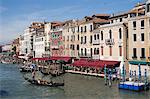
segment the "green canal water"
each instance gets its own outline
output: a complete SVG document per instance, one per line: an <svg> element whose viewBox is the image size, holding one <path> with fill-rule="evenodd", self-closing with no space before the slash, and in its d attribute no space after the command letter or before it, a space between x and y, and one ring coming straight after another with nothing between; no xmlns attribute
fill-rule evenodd
<svg viewBox="0 0 150 99"><path fill-rule="evenodd" d="M66 86L62 87L53 88L41 86L37 86L30 84L24 80L23 75L23 74L19 72L18 67L19 66L10 64L9 65L5 64L0 64L0 99L150 99L150 91L144 92L139 92L141 93L124 90L119 90L117 87L117 82L114 81L112 86L110 89L109 87L104 85L104 81L103 79L98 77L86 76L75 74L66 73L64 76L53 79L55 81L62 81L63 78ZM41 78L49 80L52 77L48 76L42 76L42 74L38 72L36 75L37 78ZM30 77L31 74L28 74L24 75Z"/></svg>

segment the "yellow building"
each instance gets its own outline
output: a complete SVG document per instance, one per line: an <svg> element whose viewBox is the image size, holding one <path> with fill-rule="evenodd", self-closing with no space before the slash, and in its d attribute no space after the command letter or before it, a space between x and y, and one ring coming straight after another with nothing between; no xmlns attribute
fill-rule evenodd
<svg viewBox="0 0 150 99"><path fill-rule="evenodd" d="M148 10L149 11L150 10L148 6L149 4L148 2L147 5L143 4L139 4L134 7L129 13L130 17L128 22L129 36L129 70L134 71L136 71L138 75L138 66L140 63L141 67L141 74L144 75L145 69L147 70L149 74L147 75L150 75L150 17L147 12ZM145 6L148 8L146 12L146 10Z"/></svg>
<svg viewBox="0 0 150 99"><path fill-rule="evenodd" d="M108 24L110 22L108 21L109 15L105 14L97 14L95 15L94 15L90 17L86 16L83 20L80 20L79 25L79 29L80 45L80 52L79 50L80 57L88 58L92 58L92 56L94 53L92 42L93 42L93 30L97 29L100 25Z"/></svg>

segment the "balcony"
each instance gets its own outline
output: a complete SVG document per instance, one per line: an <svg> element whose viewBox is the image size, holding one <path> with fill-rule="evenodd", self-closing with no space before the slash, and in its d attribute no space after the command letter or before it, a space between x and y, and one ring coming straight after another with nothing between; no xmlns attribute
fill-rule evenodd
<svg viewBox="0 0 150 99"><path fill-rule="evenodd" d="M140 59L142 59L142 60L146 58L145 56L141 56Z"/></svg>
<svg viewBox="0 0 150 99"><path fill-rule="evenodd" d="M114 45L115 44L114 39L105 39L105 44L108 45Z"/></svg>
<svg viewBox="0 0 150 99"><path fill-rule="evenodd" d="M132 56L133 59L137 59L137 56Z"/></svg>
<svg viewBox="0 0 150 99"><path fill-rule="evenodd" d="M51 45L51 49L58 49L60 48L56 45Z"/></svg>
<svg viewBox="0 0 150 99"><path fill-rule="evenodd" d="M93 43L91 44L95 45L99 45L100 44L100 40L93 40Z"/></svg>
<svg viewBox="0 0 150 99"><path fill-rule="evenodd" d="M85 53L81 54L82 53L79 53L79 57L90 58L92 57L91 54L86 54L85 56Z"/></svg>

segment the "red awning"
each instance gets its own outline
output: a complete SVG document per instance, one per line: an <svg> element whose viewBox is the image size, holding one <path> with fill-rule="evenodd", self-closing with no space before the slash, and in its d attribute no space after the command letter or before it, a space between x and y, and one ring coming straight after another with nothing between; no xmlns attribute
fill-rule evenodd
<svg viewBox="0 0 150 99"><path fill-rule="evenodd" d="M32 58L32 60L36 60L45 61L50 59L46 57L45 57L41 57L43 58Z"/></svg>
<svg viewBox="0 0 150 99"><path fill-rule="evenodd" d="M32 60L40 60L44 61L49 60L54 60L59 61L57 60L62 60L66 62L68 62L71 58L72 57L68 57L56 56L51 56L53 57L48 57L36 58L32 58Z"/></svg>
<svg viewBox="0 0 150 99"><path fill-rule="evenodd" d="M105 64L107 66L105 67L110 67L110 68L115 66L119 66L117 65L121 62L116 61L112 61L100 60L93 60L79 59L81 60L73 61L75 62L71 65L76 66L89 67L102 68L104 68Z"/></svg>
<svg viewBox="0 0 150 99"><path fill-rule="evenodd" d="M50 57L50 60L62 60L66 62L67 62L72 59L70 58L72 57L64 56L54 56Z"/></svg>

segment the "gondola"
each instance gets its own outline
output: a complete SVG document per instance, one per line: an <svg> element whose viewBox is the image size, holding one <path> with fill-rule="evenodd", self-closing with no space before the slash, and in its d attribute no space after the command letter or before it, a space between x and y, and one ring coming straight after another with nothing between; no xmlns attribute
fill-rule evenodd
<svg viewBox="0 0 150 99"><path fill-rule="evenodd" d="M32 70L32 69L28 67L29 68L25 67L21 67L19 68L20 72L31 72Z"/></svg>
<svg viewBox="0 0 150 99"><path fill-rule="evenodd" d="M40 70L41 73L45 75L49 75L51 73L47 72L43 72L43 70Z"/></svg>
<svg viewBox="0 0 150 99"><path fill-rule="evenodd" d="M40 80L34 80L27 78L24 79L26 80L30 83L35 85L42 86L55 87L64 86L64 83L55 83L51 81L51 82Z"/></svg>
<svg viewBox="0 0 150 99"><path fill-rule="evenodd" d="M51 76L56 77L57 76L59 76L66 73L64 72L60 72L58 73L51 73Z"/></svg>

